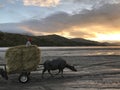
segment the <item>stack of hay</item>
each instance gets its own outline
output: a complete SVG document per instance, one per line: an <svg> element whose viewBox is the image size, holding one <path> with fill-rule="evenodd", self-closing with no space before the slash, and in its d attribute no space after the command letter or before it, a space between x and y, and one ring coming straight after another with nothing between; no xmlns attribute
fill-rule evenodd
<svg viewBox="0 0 120 90"><path fill-rule="evenodd" d="M13 47L8 49L5 56L6 62L7 62L6 67L8 73L22 73L20 72L25 71L29 72L37 69L37 67L40 61L40 50L37 46L33 45L27 47L24 45L19 46Z"/></svg>

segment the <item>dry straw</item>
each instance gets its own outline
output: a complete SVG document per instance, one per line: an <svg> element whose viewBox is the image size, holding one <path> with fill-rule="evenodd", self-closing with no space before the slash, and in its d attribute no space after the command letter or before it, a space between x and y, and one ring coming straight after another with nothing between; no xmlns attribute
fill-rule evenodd
<svg viewBox="0 0 120 90"><path fill-rule="evenodd" d="M25 45L21 45L21 46L12 47L7 50L5 57L7 63L6 67L7 65L7 72L10 73L20 73L24 71L29 72L37 69L37 67L40 62L40 50L37 46L33 45L26 47Z"/></svg>

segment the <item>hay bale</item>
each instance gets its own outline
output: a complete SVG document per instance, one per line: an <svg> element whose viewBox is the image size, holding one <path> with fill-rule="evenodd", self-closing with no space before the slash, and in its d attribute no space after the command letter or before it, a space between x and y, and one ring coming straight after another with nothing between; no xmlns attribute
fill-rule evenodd
<svg viewBox="0 0 120 90"><path fill-rule="evenodd" d="M27 72L31 71L36 70L38 65L40 61L40 50L37 46L33 45L27 47L24 45L20 45L22 46L18 46L10 48L7 50L5 57L7 64L6 63L7 68L7 72L10 73L19 73L23 71L27 71Z"/></svg>

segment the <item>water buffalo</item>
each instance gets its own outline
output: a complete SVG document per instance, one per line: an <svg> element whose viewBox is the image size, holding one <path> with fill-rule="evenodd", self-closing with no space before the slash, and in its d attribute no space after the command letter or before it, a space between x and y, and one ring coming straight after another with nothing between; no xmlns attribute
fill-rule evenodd
<svg viewBox="0 0 120 90"><path fill-rule="evenodd" d="M44 68L42 72L42 79L45 72L46 71L48 71L48 73L52 76L53 76L51 72L50 71L51 70L57 70L58 69L59 70L58 74L61 73L62 78L63 76L63 69L66 68L67 68L73 71L77 71L74 66L72 66L68 64L67 64L65 60L61 58L56 58L58 59L53 59L52 61L48 60L43 63Z"/></svg>

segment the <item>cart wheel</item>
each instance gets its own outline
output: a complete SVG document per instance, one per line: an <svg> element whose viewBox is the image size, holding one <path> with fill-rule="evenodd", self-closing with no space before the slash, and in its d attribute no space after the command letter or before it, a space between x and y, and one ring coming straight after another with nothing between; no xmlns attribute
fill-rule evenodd
<svg viewBox="0 0 120 90"><path fill-rule="evenodd" d="M21 74L19 77L19 82L22 83L27 83L29 80L29 76L26 74Z"/></svg>
<svg viewBox="0 0 120 90"><path fill-rule="evenodd" d="M27 74L29 77L31 73L29 72Z"/></svg>

